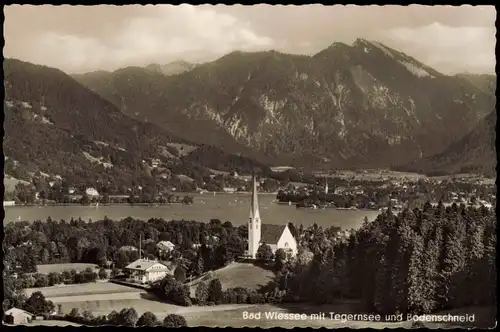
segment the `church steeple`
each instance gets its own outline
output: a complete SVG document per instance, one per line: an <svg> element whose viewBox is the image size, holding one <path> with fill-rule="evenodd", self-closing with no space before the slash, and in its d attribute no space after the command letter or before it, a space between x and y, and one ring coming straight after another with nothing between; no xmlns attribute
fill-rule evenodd
<svg viewBox="0 0 500 332"><path fill-rule="evenodd" d="M248 225L248 253L252 258L256 259L256 254L260 244L261 234L261 222L258 201L258 191L257 180L255 174L253 176L251 203L250 212L250 217Z"/></svg>
<svg viewBox="0 0 500 332"><path fill-rule="evenodd" d="M254 173L252 180L253 181L252 186L252 192L251 205L250 218L253 219L256 217L259 217L259 212L258 197L258 193L257 180L255 175Z"/></svg>

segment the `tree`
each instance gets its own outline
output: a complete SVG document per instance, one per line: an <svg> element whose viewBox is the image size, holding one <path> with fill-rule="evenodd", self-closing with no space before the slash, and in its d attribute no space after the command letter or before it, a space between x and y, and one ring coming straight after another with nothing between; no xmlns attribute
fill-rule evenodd
<svg viewBox="0 0 500 332"><path fill-rule="evenodd" d="M256 255L258 260L264 263L268 263L272 261L274 257L271 247L267 244L264 243L258 248L257 255Z"/></svg>
<svg viewBox="0 0 500 332"><path fill-rule="evenodd" d="M103 280L107 278L108 277L107 274L106 270L103 268L102 267L99 271L98 275L99 277L99 279Z"/></svg>
<svg viewBox="0 0 500 332"><path fill-rule="evenodd" d="M88 310L84 310L82 314L82 318L84 321L85 322L90 322L94 319L94 315L93 315L92 311Z"/></svg>
<svg viewBox="0 0 500 332"><path fill-rule="evenodd" d="M201 255L197 255L199 256L194 260L192 261L191 268L191 273L198 276L202 275L204 271L204 263L203 258Z"/></svg>
<svg viewBox="0 0 500 332"><path fill-rule="evenodd" d="M96 281L98 276L94 271L91 267L87 268L82 272L80 274L82 275L83 281L84 282L94 282Z"/></svg>
<svg viewBox="0 0 500 332"><path fill-rule="evenodd" d="M28 299L25 304L25 307L27 311L32 313L36 315L40 315L47 314L51 313L54 309L54 304L50 301L46 300L44 295L39 291L37 291L32 294Z"/></svg>
<svg viewBox="0 0 500 332"><path fill-rule="evenodd" d="M187 327L187 323L185 318L183 316L175 314L170 314L166 316L163 321L163 326L166 327Z"/></svg>
<svg viewBox="0 0 500 332"><path fill-rule="evenodd" d="M182 266L178 266L175 270L174 272L174 276L176 280L182 283L184 283L186 279L186 272L184 268Z"/></svg>
<svg viewBox="0 0 500 332"><path fill-rule="evenodd" d="M189 286L180 284L181 283L177 283L170 295L170 299L175 303L184 306L191 306L192 304L190 297L190 293Z"/></svg>
<svg viewBox="0 0 500 332"><path fill-rule="evenodd" d="M102 199L102 203L104 204L108 204L110 202L110 198L108 194L106 193L104 193Z"/></svg>
<svg viewBox="0 0 500 332"><path fill-rule="evenodd" d="M195 293L195 296L198 302L198 304L202 305L205 304L209 296L209 288L207 283L203 281L202 281L198 283Z"/></svg>
<svg viewBox="0 0 500 332"><path fill-rule="evenodd" d="M218 304L222 301L223 294L222 290L222 286L220 280L218 279L212 279L209 284L209 294L208 301L211 302Z"/></svg>
<svg viewBox="0 0 500 332"><path fill-rule="evenodd" d="M85 192L84 192L81 199L81 204L84 205L89 205L90 203L90 199L87 193Z"/></svg>
<svg viewBox="0 0 500 332"><path fill-rule="evenodd" d="M48 282L50 286L52 286L60 283L61 281L61 275L59 273L55 272L52 272L48 274Z"/></svg>
<svg viewBox="0 0 500 332"><path fill-rule="evenodd" d="M69 317L74 318L78 318L82 316L80 314L78 308L72 308L72 309L68 315Z"/></svg>
<svg viewBox="0 0 500 332"><path fill-rule="evenodd" d="M136 324L136 326L140 326L153 327L158 325L159 323L157 318L153 313L148 311L149 312L145 312L138 320Z"/></svg>
<svg viewBox="0 0 500 332"><path fill-rule="evenodd" d="M48 275L41 274L37 274L35 278L35 287L47 287L49 284L49 280L47 276Z"/></svg>
<svg viewBox="0 0 500 332"><path fill-rule="evenodd" d="M284 251L285 250L281 248L277 250L275 254L275 269L279 271L283 268L285 262L287 257L286 252Z"/></svg>
<svg viewBox="0 0 500 332"><path fill-rule="evenodd" d="M121 271L117 268L113 268L111 272L111 278L113 278L117 276L120 272Z"/></svg>
<svg viewBox="0 0 500 332"><path fill-rule="evenodd" d="M162 280L161 285L162 290L165 297L168 298L173 290L174 290L177 284L177 282L174 277L170 275L166 275L164 279Z"/></svg>
<svg viewBox="0 0 500 332"><path fill-rule="evenodd" d="M135 309L133 308L125 308L120 311L119 316L119 324L117 325L130 326L135 326L137 321L138 321L138 315Z"/></svg>
<svg viewBox="0 0 500 332"><path fill-rule="evenodd" d="M71 282L73 281L72 278L73 277L71 273L69 273L71 272L66 270L62 272L61 277L63 278L61 278L63 282L69 282L71 279Z"/></svg>
<svg viewBox="0 0 500 332"><path fill-rule="evenodd" d="M112 312L107 315L107 321L112 325L120 325L120 315L117 311L113 310Z"/></svg>

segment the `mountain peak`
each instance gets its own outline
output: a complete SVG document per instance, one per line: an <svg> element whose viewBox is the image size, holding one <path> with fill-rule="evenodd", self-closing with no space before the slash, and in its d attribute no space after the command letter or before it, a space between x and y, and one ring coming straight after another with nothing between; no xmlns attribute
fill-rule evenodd
<svg viewBox="0 0 500 332"><path fill-rule="evenodd" d="M334 42L327 48L332 49L336 49L349 47L350 46L342 42Z"/></svg>

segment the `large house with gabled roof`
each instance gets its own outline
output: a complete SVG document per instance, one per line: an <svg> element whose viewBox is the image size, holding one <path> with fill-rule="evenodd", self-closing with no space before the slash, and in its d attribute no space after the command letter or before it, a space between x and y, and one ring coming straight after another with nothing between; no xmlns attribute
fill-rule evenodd
<svg viewBox="0 0 500 332"><path fill-rule="evenodd" d="M170 268L163 264L155 260L143 259L138 259L125 267L133 281L139 283L144 284L162 279L168 274L173 274Z"/></svg>

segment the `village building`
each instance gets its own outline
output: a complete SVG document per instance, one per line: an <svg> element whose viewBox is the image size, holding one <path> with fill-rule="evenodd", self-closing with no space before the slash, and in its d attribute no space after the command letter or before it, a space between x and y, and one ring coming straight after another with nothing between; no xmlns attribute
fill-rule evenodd
<svg viewBox="0 0 500 332"><path fill-rule="evenodd" d="M34 315L24 310L16 308L12 308L4 312L4 320L6 324L19 325L30 323L33 319Z"/></svg>
<svg viewBox="0 0 500 332"><path fill-rule="evenodd" d="M137 248L133 246L127 245L128 246L123 246L118 249L120 251L132 252L133 251L138 251L138 248Z"/></svg>
<svg viewBox="0 0 500 332"><path fill-rule="evenodd" d="M161 252L164 253L169 253L175 249L175 246L172 242L168 241L161 241L156 244L156 248Z"/></svg>
<svg viewBox="0 0 500 332"><path fill-rule="evenodd" d="M223 190L225 193L234 193L238 190L236 188L230 187L224 187Z"/></svg>
<svg viewBox="0 0 500 332"><path fill-rule="evenodd" d="M163 279L167 274L173 274L173 272L165 265L155 260L143 259L138 259L125 267L125 270L129 273L130 277L133 281L137 283L144 284L155 281Z"/></svg>
<svg viewBox="0 0 500 332"><path fill-rule="evenodd" d="M253 179L253 185L250 216L248 227L248 247L247 254L250 258L255 259L259 247L263 244L269 245L274 253L279 249L283 249L294 257L297 253L297 243L286 223L282 225L268 224L262 224L260 216L258 201L257 182L255 176Z"/></svg>
<svg viewBox="0 0 500 332"><path fill-rule="evenodd" d="M92 197L92 196L96 197L94 196L99 196L99 195L98 191L94 188L87 188L85 192L86 192L87 195Z"/></svg>

